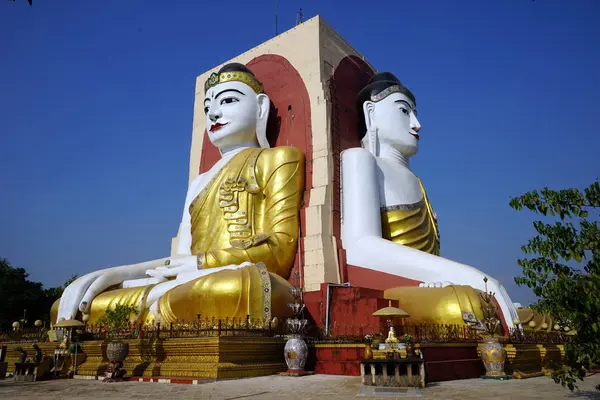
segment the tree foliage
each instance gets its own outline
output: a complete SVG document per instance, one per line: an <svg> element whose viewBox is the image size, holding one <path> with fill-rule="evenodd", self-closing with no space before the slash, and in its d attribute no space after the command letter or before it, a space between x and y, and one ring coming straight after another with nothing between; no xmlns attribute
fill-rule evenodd
<svg viewBox="0 0 600 400"><path fill-rule="evenodd" d="M61 296L64 288L77 277L72 277L62 287L44 289L41 283L28 280L29 274L22 268L16 268L11 265L8 260L0 258L0 330L9 329L14 321L22 320L24 311L27 310L26 314L26 318L31 326L35 320L40 320L49 322L50 314L50 309L55 300Z"/></svg>
<svg viewBox="0 0 600 400"><path fill-rule="evenodd" d="M543 216L552 222L536 221L533 224L538 234L520 249L530 257L517 260L523 271L523 276L515 278L516 284L530 287L540 301L533 307L539 311L550 313L558 322L559 326L576 329L575 339L565 347L568 364L553 375L555 381L574 390L576 378L583 379L586 369L597 365L600 361L600 228L597 220L600 215L600 183L596 181L583 191L574 188L556 191L546 188L542 190L529 192L510 201L510 206L516 210L527 209Z"/></svg>
<svg viewBox="0 0 600 400"><path fill-rule="evenodd" d="M116 338L120 335L129 330L131 326L130 318L138 314L138 308L128 305L117 304L114 309L109 307L105 311L104 315L98 320L98 324L103 326L108 329L109 338Z"/></svg>

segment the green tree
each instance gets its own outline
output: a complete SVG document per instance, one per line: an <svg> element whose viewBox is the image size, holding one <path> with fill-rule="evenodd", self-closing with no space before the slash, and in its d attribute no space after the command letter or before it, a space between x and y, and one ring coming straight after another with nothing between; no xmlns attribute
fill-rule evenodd
<svg viewBox="0 0 600 400"><path fill-rule="evenodd" d="M27 272L22 268L15 268L5 259L0 259L0 330L9 329L14 321L20 320L23 316L24 310L27 310L27 320L32 322L36 319L41 318L43 313L40 306L46 303L42 283L29 281Z"/></svg>
<svg viewBox="0 0 600 400"><path fill-rule="evenodd" d="M130 318L138 314L138 311L136 307L128 305L117 304L114 308L107 307L104 314L98 321L98 325L104 326L108 330L109 338L113 339L117 338L122 334L127 332L131 326Z"/></svg>
<svg viewBox="0 0 600 400"><path fill-rule="evenodd" d="M530 257L517 260L523 271L523 275L514 279L517 284L530 287L539 299L533 308L539 311L550 313L563 327L568 326L576 330L573 341L565 346L568 364L553 374L554 381L574 391L576 379L584 379L586 369L597 365L600 361L600 230L598 222L600 211L600 183L596 181L583 191L574 188L556 191L546 188L542 190L529 192L510 201L510 206L516 210L526 208L545 217L548 223L536 220L533 224L538 234L520 249ZM600 390L600 385L595 388Z"/></svg>
<svg viewBox="0 0 600 400"><path fill-rule="evenodd" d="M62 294L68 284L77 279L77 275L72 276L62 287L44 289L41 283L28 280L29 275L24 268L14 268L8 260L0 258L0 330L10 329L13 322L22 319L24 310L27 310L26 317L28 321L28 325L32 326L33 322L38 319L49 323L51 306Z"/></svg>

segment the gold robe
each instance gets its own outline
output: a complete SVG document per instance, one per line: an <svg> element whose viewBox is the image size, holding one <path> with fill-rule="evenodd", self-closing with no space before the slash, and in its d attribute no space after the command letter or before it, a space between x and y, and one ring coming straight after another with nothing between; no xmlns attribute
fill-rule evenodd
<svg viewBox="0 0 600 400"><path fill-rule="evenodd" d="M291 310L286 305L293 300L289 290L291 286L287 281L295 259L299 230L299 215L304 187L304 157L301 151L292 147L279 147L271 149L246 149L235 155L212 179L190 205L192 245L191 252L199 257L201 268L207 269L250 262L255 264L234 270L220 271L191 281L171 289L158 300L162 323L196 320L198 313L203 317L228 318L243 318L249 315L253 318L268 320L275 316L288 316ZM91 302L90 323L101 317L107 308L113 308L118 304L129 304L144 309L138 320L152 321L154 317L147 309L146 298L152 286L110 290L100 294Z"/></svg>
<svg viewBox="0 0 600 400"><path fill-rule="evenodd" d="M420 180L419 181L423 198L415 204L405 204L383 207L381 212L383 237L388 240L432 254L440 256L440 242L436 218L423 186Z"/></svg>
<svg viewBox="0 0 600 400"><path fill-rule="evenodd" d="M480 295L481 291L465 285L450 285L443 288L402 287L389 289L384 292L384 298L398 300L402 309L409 313L408 323L463 324L467 322L471 324L483 318ZM382 235L385 239L435 255L440 256L440 239L436 217L420 179L419 182L423 198L416 203L382 207L381 213L382 223ZM436 277L432 276L431 281L436 281Z"/></svg>

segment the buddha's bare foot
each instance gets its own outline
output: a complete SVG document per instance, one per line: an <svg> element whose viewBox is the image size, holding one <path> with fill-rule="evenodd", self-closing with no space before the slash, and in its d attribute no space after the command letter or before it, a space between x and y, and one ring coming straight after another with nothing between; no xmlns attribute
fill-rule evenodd
<svg viewBox="0 0 600 400"><path fill-rule="evenodd" d="M424 282L420 284L419 283L419 287L426 288L442 288L453 284L452 282L446 281L442 282L438 281L439 282Z"/></svg>

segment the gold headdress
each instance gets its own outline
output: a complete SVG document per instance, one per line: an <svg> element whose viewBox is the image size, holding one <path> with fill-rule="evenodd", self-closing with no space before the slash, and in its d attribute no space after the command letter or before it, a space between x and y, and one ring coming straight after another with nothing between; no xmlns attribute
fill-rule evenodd
<svg viewBox="0 0 600 400"><path fill-rule="evenodd" d="M219 74L215 72L211 74L207 81L205 83L204 88L205 94L209 88L213 87L221 83L235 81L241 82L246 84L253 89L256 94L259 94L263 92L263 86L251 73L245 72L224 72Z"/></svg>

